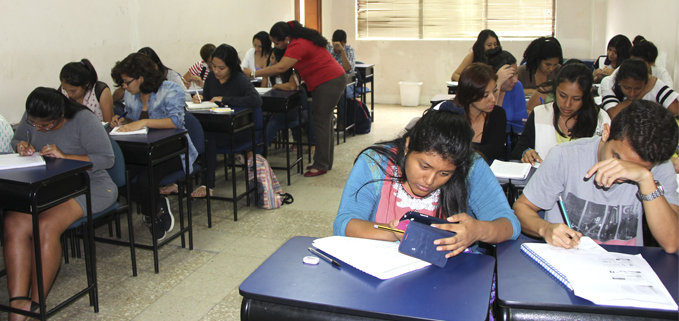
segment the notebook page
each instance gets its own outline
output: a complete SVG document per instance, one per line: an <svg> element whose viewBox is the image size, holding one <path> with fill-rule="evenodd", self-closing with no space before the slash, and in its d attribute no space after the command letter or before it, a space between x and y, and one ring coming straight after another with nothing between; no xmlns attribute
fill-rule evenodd
<svg viewBox="0 0 679 321"><path fill-rule="evenodd" d="M36 152L33 156L21 156L18 154L4 154L0 155L0 170L4 170L11 169L31 167L38 166L46 166L45 159Z"/></svg>

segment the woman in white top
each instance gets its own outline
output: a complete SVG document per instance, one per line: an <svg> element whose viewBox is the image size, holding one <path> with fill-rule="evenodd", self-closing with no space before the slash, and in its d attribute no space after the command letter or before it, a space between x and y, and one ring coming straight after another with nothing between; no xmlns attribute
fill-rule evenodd
<svg viewBox="0 0 679 321"><path fill-rule="evenodd" d="M607 49L607 55L605 56L600 56L594 64L594 69L593 74L595 83L600 83L603 78L611 75L617 67L619 67L622 62L630 57L630 51L632 44L626 36L620 34L615 36L608 42ZM600 59L603 57L604 60Z"/></svg>
<svg viewBox="0 0 679 321"><path fill-rule="evenodd" d="M245 75L250 75L254 71L262 69L266 67L272 51L272 44L268 33L264 31L261 31L253 36L253 47L247 51L242 61L241 66Z"/></svg>
<svg viewBox="0 0 679 321"><path fill-rule="evenodd" d="M654 101L662 105L670 111L675 116L679 115L679 103L677 99L679 95L661 80L654 76L649 74L648 64L641 59L631 58L627 60L618 68L613 86L608 85L602 88L602 106L609 114L613 119L619 112L630 104L633 100L640 99Z"/></svg>
<svg viewBox="0 0 679 321"><path fill-rule="evenodd" d="M101 122L110 122L114 114L113 109L113 101L111 91L107 84L98 80L96 71L91 63L88 59L82 59L81 61L68 63L61 69L60 76L60 80L61 84L59 89L61 93L70 98L85 106L93 112Z"/></svg>
<svg viewBox="0 0 679 321"><path fill-rule="evenodd" d="M553 93L556 99L553 103L537 106L529 116L526 125L517 145L511 155L511 159L516 159L526 163L542 162L552 148L556 145L567 141L601 134L604 124L611 124L607 113L599 108L593 100L592 92L593 76L590 69L582 63L565 64L561 69L554 80Z"/></svg>

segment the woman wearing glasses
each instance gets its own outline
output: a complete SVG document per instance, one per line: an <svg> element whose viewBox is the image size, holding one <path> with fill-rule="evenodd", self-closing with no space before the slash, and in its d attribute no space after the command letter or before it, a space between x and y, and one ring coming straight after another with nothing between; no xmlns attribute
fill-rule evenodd
<svg viewBox="0 0 679 321"><path fill-rule="evenodd" d="M96 115L84 106L72 101L55 89L38 87L29 95L26 104L26 110L11 142L12 147L22 156L38 154L48 157L71 159L90 162L94 165L88 171L90 182L91 204L93 213L101 211L112 205L117 198L117 188L105 170L114 165L114 154L107 134ZM7 282L11 306L17 309L35 311L38 307L38 297L37 284L31 281L37 277L33 263L32 218L30 214L9 211L5 214L4 243L4 257L7 274ZM74 222L85 215L86 195L81 195L43 211L39 216L43 276L45 293L49 292L57 273L62 255L60 241L61 234ZM24 316L10 314L10 320L24 320Z"/></svg>

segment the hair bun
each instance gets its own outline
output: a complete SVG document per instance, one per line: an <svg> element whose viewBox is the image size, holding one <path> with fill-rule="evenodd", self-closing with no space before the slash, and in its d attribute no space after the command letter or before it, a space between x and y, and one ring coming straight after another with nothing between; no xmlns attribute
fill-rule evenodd
<svg viewBox="0 0 679 321"><path fill-rule="evenodd" d="M503 50L501 46L495 47L497 48L486 50L484 53L484 55L489 59L493 58L503 52Z"/></svg>

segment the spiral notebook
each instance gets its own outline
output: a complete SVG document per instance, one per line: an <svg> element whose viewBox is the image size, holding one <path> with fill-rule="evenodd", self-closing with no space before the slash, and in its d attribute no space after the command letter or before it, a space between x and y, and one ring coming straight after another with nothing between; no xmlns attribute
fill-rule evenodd
<svg viewBox="0 0 679 321"><path fill-rule="evenodd" d="M539 250L535 250L531 247L537 244L531 243L525 243L521 245L521 251L530 258L538 264L555 279L561 283L565 287L572 291L573 287L572 286L565 275L552 265L548 261L539 254L538 255Z"/></svg>

